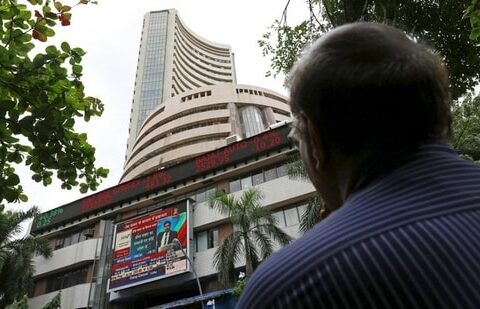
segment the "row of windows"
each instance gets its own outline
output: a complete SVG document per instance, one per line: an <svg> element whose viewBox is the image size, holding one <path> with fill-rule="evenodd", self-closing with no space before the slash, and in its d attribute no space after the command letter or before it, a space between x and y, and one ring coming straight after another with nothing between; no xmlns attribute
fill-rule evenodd
<svg viewBox="0 0 480 309"><path fill-rule="evenodd" d="M236 91L237 94L242 93L244 93L254 95L264 96L286 104L289 103L285 99L281 97L268 92L254 90L254 89L237 88Z"/></svg>
<svg viewBox="0 0 480 309"><path fill-rule="evenodd" d="M229 191L230 193L246 189L277 178L285 176L287 173L287 169L286 164L282 164L260 170L243 176L230 182L229 185Z"/></svg>
<svg viewBox="0 0 480 309"><path fill-rule="evenodd" d="M200 87L204 85L210 85L206 81L200 80L203 84L202 85L197 83L199 81L196 77L197 81L197 82L193 81L190 77L194 77L196 76L192 75L174 60L173 63L172 73L173 76L177 75L177 81L180 81L185 87L185 88L189 90ZM186 82L190 82L190 85L187 85Z"/></svg>
<svg viewBox="0 0 480 309"><path fill-rule="evenodd" d="M80 269L75 270L53 276L47 279L46 293L48 293L62 289L68 288L69 287L87 282L88 266Z"/></svg>
<svg viewBox="0 0 480 309"><path fill-rule="evenodd" d="M228 117L223 117L221 118L210 118L209 121L199 121L187 126L184 126L174 130L167 132L162 133L152 137L147 141L139 148L132 153L127 163L127 164L143 150L154 143L168 136L170 136L186 131L202 127L211 126L215 126L220 124L224 124L228 123Z"/></svg>
<svg viewBox="0 0 480 309"><path fill-rule="evenodd" d="M207 71L211 72L213 71L198 69L198 68L191 65L192 63L196 64L195 63L191 61L187 61L188 57L185 58L181 56L184 55L179 53L174 53L174 64L176 63L175 60L178 60L180 67L191 76L196 77L197 80L199 80L203 83L209 85L207 84L212 84L211 82L203 80L196 76L191 73L191 71L193 71L197 74L205 78L207 78L213 80L217 82L223 82L228 83L232 82L231 75L232 74L221 74L225 76L225 78L218 77L214 75L204 73Z"/></svg>
<svg viewBox="0 0 480 309"><path fill-rule="evenodd" d="M175 28L175 32L179 33L186 43L192 43L205 50L220 57L229 57L229 53L230 53L228 49L221 49L207 44L199 40L190 34L177 19L177 22ZM192 46L189 47L193 50L200 55L206 58L217 62L226 63L230 63L230 60L226 60L215 58L201 52L197 49Z"/></svg>
<svg viewBox="0 0 480 309"><path fill-rule="evenodd" d="M149 139L146 143L142 145L142 147L135 151L130 157L129 162L139 153L146 148L156 142L167 137L186 131L203 127L212 126L216 126L222 124L228 123L228 118L223 119L225 120L219 119L208 119L212 121L197 122L191 125L182 127L168 132L165 132Z"/></svg>
<svg viewBox="0 0 480 309"><path fill-rule="evenodd" d="M181 98L181 102L183 102L198 98L200 97L211 96L212 92L209 90L208 91L204 91L196 93L186 96L185 96Z"/></svg>
<svg viewBox="0 0 480 309"><path fill-rule="evenodd" d="M159 127L183 117L201 112L217 110L223 110L227 108L227 104L216 104L214 105L202 106L189 109L171 116L172 117L165 118L164 120L160 121L154 125L140 136L136 140L134 147L146 136L154 130ZM160 112L158 111L153 113L149 118L143 125L144 126L155 118Z"/></svg>
<svg viewBox="0 0 480 309"><path fill-rule="evenodd" d="M182 48L182 50L194 50L194 48L189 45L185 40L185 39L180 36L176 33L175 34L174 39L176 43L178 43ZM199 61L209 66L215 67L217 68L231 70L231 66L219 65L207 61L200 57L195 54L190 55ZM205 58L213 61L218 63L230 63L230 61L225 60L221 60L210 57L203 57ZM189 46L187 46L183 45L185 44Z"/></svg>
<svg viewBox="0 0 480 309"><path fill-rule="evenodd" d="M188 48L185 47L181 41L177 41L175 37L174 43L174 55L179 54L183 60L185 58L191 61L188 62L195 63L197 67L198 67L204 71L207 71L213 73L217 75L222 75L230 77L233 75L230 71L231 68L227 67L217 66L203 60L199 58L195 55L190 53ZM221 72L217 70L209 69L212 67L229 70L228 72ZM196 62L191 59L192 58L196 59L199 63ZM200 63L205 64L207 65L205 66L201 65ZM177 45L181 48L177 48L175 45Z"/></svg>
<svg viewBox="0 0 480 309"><path fill-rule="evenodd" d="M59 236L55 241L55 245L54 249L56 250L65 247L81 242L88 239L93 238L94 234L95 231L93 226L80 230L75 231Z"/></svg>
<svg viewBox="0 0 480 309"><path fill-rule="evenodd" d="M271 214L276 218L277 222L277 226L283 228L283 227L287 227L299 224L300 221L307 208L307 204L302 204L297 206L291 207L291 206L278 210L276 210Z"/></svg>
<svg viewBox="0 0 480 309"><path fill-rule="evenodd" d="M200 139L196 138L192 140L188 140L184 142L180 142L173 145L166 146L151 152L147 155L139 159L127 169L125 170L124 175L126 175L132 171L135 168L152 157L161 155L176 148L184 147L196 144L200 144L212 141L216 141L223 140L227 135L219 132L217 136L204 138Z"/></svg>

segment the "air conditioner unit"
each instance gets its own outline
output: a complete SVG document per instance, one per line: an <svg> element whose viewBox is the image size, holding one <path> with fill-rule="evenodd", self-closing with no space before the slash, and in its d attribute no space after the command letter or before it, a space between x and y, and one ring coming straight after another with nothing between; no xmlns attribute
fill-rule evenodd
<svg viewBox="0 0 480 309"><path fill-rule="evenodd" d="M290 121L283 120L285 121L281 121L270 125L269 128L270 129L274 129L282 126L287 124Z"/></svg>
<svg viewBox="0 0 480 309"><path fill-rule="evenodd" d="M226 144L228 145L241 140L241 138L237 135L231 135L226 138Z"/></svg>

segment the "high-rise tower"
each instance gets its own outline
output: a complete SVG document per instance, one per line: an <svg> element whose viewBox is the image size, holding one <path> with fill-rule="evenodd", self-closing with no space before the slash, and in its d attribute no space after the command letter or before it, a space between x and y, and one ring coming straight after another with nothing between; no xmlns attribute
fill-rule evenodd
<svg viewBox="0 0 480 309"><path fill-rule="evenodd" d="M185 91L204 86L222 83L235 83L235 70L233 62L233 56L230 46L209 41L197 35L185 26L179 17L175 9L147 12L144 17L143 25L132 105L126 155L128 157L133 147L134 142L143 123L152 110L158 107L166 100Z"/></svg>

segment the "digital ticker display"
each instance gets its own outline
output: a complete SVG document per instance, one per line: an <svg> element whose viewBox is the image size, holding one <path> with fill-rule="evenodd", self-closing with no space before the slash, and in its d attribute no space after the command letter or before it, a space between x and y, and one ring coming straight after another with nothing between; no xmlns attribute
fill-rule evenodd
<svg viewBox="0 0 480 309"><path fill-rule="evenodd" d="M31 233L36 234L65 222L77 219L89 214L93 214L101 210L158 190L190 179L212 171L250 158L269 151L286 146L290 143L288 139L289 127L285 125L265 132L204 154L192 159L139 178L134 179L57 208L41 214L35 218L32 226Z"/></svg>
<svg viewBox="0 0 480 309"><path fill-rule="evenodd" d="M109 291L114 291L157 280L189 271L189 266L187 258L184 253L189 254L189 200L119 223L115 227L112 261L109 285Z"/></svg>

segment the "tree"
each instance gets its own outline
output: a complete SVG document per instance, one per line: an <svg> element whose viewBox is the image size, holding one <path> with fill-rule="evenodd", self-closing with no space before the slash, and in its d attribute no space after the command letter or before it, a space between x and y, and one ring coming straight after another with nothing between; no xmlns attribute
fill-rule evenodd
<svg viewBox="0 0 480 309"><path fill-rule="evenodd" d="M300 219L299 231L304 233L311 229L316 224L321 221L321 212L324 206L323 201L319 193L317 193L307 201L307 206L306 210L302 215ZM287 173L290 178L295 179L299 179L305 181L309 181L305 166L303 162L300 157L299 153L295 153L294 155L290 156L289 161L287 165Z"/></svg>
<svg viewBox="0 0 480 309"><path fill-rule="evenodd" d="M13 303L16 299L20 299L24 295L32 288L33 284L32 278L34 271L32 260L34 253L40 254L46 258L51 257L51 250L46 239L35 238L29 235L19 239L18 237L22 230L21 223L32 218L39 213L38 207L33 207L26 211L20 211L16 212L10 211L5 211L0 205L0 303L0 308L5 308L6 305Z"/></svg>
<svg viewBox="0 0 480 309"><path fill-rule="evenodd" d="M471 0L470 4L467 8L464 17L469 19L472 29L469 36L471 40L477 40L480 36L480 2L477 0Z"/></svg>
<svg viewBox="0 0 480 309"><path fill-rule="evenodd" d="M454 106L453 113L454 119L452 129L452 146L456 149L460 156L474 161L478 164L480 164L480 97L469 94L462 99L460 103Z"/></svg>
<svg viewBox="0 0 480 309"><path fill-rule="evenodd" d="M215 253L213 263L219 273L218 276L221 283L225 285L231 284L236 278L235 273L235 263L239 261L242 254L245 258L246 264L246 274L247 278L250 276L259 264L261 259L264 259L273 252L275 241L283 245L288 244L293 239L291 237L276 226L276 220L270 212L262 206L260 202L263 198L263 194L257 189L252 188L245 191L240 197L236 198L234 196L219 192L209 200L209 206L228 216L230 221L235 227L233 233L226 237Z"/></svg>
<svg viewBox="0 0 480 309"><path fill-rule="evenodd" d="M435 0L307 0L305 4L309 7L310 17L296 25L288 25L287 14L290 1L288 1L283 14L281 18L275 22L259 42L263 54L271 56L271 65L274 75L279 73L288 74L298 55L313 39L322 35L330 29L345 23L357 21L374 21L388 23L404 30L412 35L416 40L423 41L432 46L443 56L451 76L451 90L455 100L474 88L480 75L480 51L477 41L471 40L469 36L472 30L470 22L464 15L465 11L471 0L449 0L445 1ZM477 21L472 14L471 20ZM471 12L477 12L472 7Z"/></svg>
<svg viewBox="0 0 480 309"><path fill-rule="evenodd" d="M73 48L66 42L61 43L60 48L51 45L45 48L45 52L32 55L35 45L33 40L44 42L55 35L54 28L59 21L64 27L70 24L71 14L71 7L57 1L29 0L29 5L19 3L15 0L0 0L0 203L26 201L27 197L23 192L19 175L15 168L17 164L25 164L33 172L32 179L45 185L51 184L54 171L63 188L70 189L75 186L80 186L80 191L85 192L89 189L95 190L99 184L100 179L107 176L108 170L95 166L95 149L88 143L86 134L76 132L74 128L76 120L81 119L88 121L93 116L101 116L104 107L100 100L85 95L81 79L83 70L81 62L85 52L80 48ZM77 4L93 3L89 0L81 0Z"/></svg>
<svg viewBox="0 0 480 309"><path fill-rule="evenodd" d="M48 303L44 306L43 305L42 309L61 309L61 291L59 291L53 299ZM28 296L24 294L23 298L18 301L16 301L8 308L12 309L27 309L29 308L28 301Z"/></svg>

